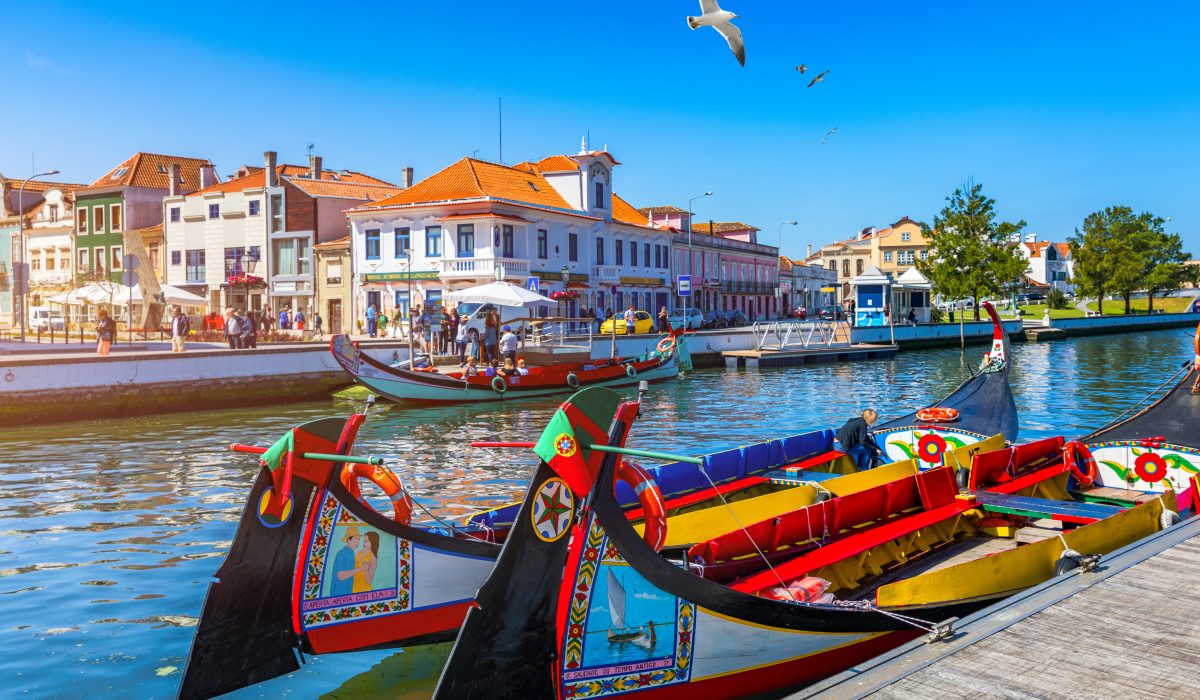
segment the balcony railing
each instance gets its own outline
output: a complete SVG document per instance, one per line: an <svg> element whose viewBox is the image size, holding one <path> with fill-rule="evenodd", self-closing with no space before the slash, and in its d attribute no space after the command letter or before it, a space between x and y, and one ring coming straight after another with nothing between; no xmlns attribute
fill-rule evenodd
<svg viewBox="0 0 1200 700"><path fill-rule="evenodd" d="M720 287L723 292L730 293L761 294L774 294L778 284L770 283L747 281L725 281L721 283Z"/></svg>
<svg viewBox="0 0 1200 700"><path fill-rule="evenodd" d="M529 260L499 257L474 257L472 258L443 258L441 262L442 268L439 277L446 279L493 278L497 264L502 266L506 277L525 277L529 275L530 269Z"/></svg>
<svg viewBox="0 0 1200 700"><path fill-rule="evenodd" d="M618 282L622 276L621 273L622 268L620 266L606 265L597 265L593 267L592 277L597 281L604 282Z"/></svg>

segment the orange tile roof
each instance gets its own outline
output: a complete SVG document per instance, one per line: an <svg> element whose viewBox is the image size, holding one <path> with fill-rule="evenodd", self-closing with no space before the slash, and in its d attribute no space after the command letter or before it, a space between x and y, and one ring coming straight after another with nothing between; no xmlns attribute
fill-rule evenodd
<svg viewBox="0 0 1200 700"><path fill-rule="evenodd" d="M794 262L785 256L780 256L780 269L783 271L790 271L794 268L795 264Z"/></svg>
<svg viewBox="0 0 1200 700"><path fill-rule="evenodd" d="M340 238L325 242L316 244L312 247L315 249L328 250L345 249L349 249L350 245L350 236L345 236Z"/></svg>
<svg viewBox="0 0 1200 700"><path fill-rule="evenodd" d="M65 192L69 192L86 187L86 184L76 183L69 183L41 180L29 180L24 187L24 192L44 192L51 189L60 189ZM21 186L24 181L24 178L5 178L4 180L14 193L20 190Z"/></svg>
<svg viewBox="0 0 1200 700"><path fill-rule="evenodd" d="M1069 243L1056 243L1054 244L1057 249L1059 253L1060 257L1069 257L1071 253Z"/></svg>
<svg viewBox="0 0 1200 700"><path fill-rule="evenodd" d="M186 196L192 197L217 192L236 192L251 189L259 189L265 187L265 171L261 168L257 171L240 177L236 177L200 190L196 190Z"/></svg>
<svg viewBox="0 0 1200 700"><path fill-rule="evenodd" d="M105 188L119 186L127 186L164 189L169 189L169 176L170 164L179 164L184 190L197 189L200 179L200 170L202 166L211 165L209 159L193 158L138 152L129 158L84 189Z"/></svg>
<svg viewBox="0 0 1200 700"><path fill-rule="evenodd" d="M306 178L290 177L286 180L312 197L323 197L357 199L371 201L386 199L404 190L394 185L386 185L352 182L347 182L324 179L318 180Z"/></svg>
<svg viewBox="0 0 1200 700"><path fill-rule="evenodd" d="M1024 242L1023 244L1030 252L1030 258L1041 257L1041 251L1051 244L1044 241L1035 241L1033 242Z"/></svg>
<svg viewBox="0 0 1200 700"><path fill-rule="evenodd" d="M514 215L497 212L487 211L486 212L468 213L457 213L435 218L439 221L467 220L485 218L497 218L523 222L527 222L527 219Z"/></svg>
<svg viewBox="0 0 1200 700"><path fill-rule="evenodd" d="M396 186L394 183L355 171L345 170L339 170L322 167L321 180L332 180L342 182L356 182L362 184L372 184ZM298 177L307 178L310 170L307 166L288 164L277 165L277 172L282 177ZM240 169L248 174L253 173L261 173L266 169L262 166L253 166L245 165Z"/></svg>
<svg viewBox="0 0 1200 700"><path fill-rule="evenodd" d="M572 208L538 172L495 164L470 158L464 158L393 196L365 206L378 207L437 203L490 198L514 202L534 207L559 210L578 215L585 214Z"/></svg>
<svg viewBox="0 0 1200 700"><path fill-rule="evenodd" d="M536 163L536 167L543 172L577 171L579 168L579 163L570 157L563 155L553 155L542 159Z"/></svg>
<svg viewBox="0 0 1200 700"><path fill-rule="evenodd" d="M727 233L743 231L758 231L761 229L739 222L715 222L710 225L709 223L697 223L692 226L693 233L702 233L712 235L714 234L719 235Z"/></svg>
<svg viewBox="0 0 1200 700"><path fill-rule="evenodd" d="M687 214L687 211L678 207L668 205L666 206L656 206L639 208L638 211L648 216L651 216L657 214Z"/></svg>
<svg viewBox="0 0 1200 700"><path fill-rule="evenodd" d="M615 193L612 193L612 219L615 221L645 227L652 227L650 220L641 210L635 208L622 198Z"/></svg>

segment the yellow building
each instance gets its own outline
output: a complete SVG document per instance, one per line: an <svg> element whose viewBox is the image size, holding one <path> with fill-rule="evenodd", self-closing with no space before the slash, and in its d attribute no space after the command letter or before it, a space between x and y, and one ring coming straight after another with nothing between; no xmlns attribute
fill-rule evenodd
<svg viewBox="0 0 1200 700"><path fill-rule="evenodd" d="M350 274L350 242L349 235L341 238L313 246L316 260L316 288L313 302L314 308L323 318L323 330L325 334L355 333L359 332L353 325L350 316L352 289Z"/></svg>
<svg viewBox="0 0 1200 700"><path fill-rule="evenodd" d="M882 272L891 274L894 279L915 266L916 261L928 259L929 243L917 222L906 216L890 226L879 230L869 226L850 238L826 245L804 260L808 265L817 265L836 272L838 285L838 303L850 297L850 281L872 267L877 267Z"/></svg>

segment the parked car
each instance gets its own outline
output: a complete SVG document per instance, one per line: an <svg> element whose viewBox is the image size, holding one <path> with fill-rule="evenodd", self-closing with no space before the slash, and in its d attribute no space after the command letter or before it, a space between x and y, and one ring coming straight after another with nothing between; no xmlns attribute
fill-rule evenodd
<svg viewBox="0 0 1200 700"><path fill-rule="evenodd" d="M602 323L600 329L600 334L626 334L626 324L624 318L624 311L621 311ZM635 311L635 321L634 332L638 334L650 333L654 330L655 322L648 312L640 311Z"/></svg>
<svg viewBox="0 0 1200 700"><path fill-rule="evenodd" d="M1044 302L1046 299L1045 295L1038 293L1025 293L1017 296L1017 304L1032 304Z"/></svg>
<svg viewBox="0 0 1200 700"><path fill-rule="evenodd" d="M57 309L42 309L30 309L30 329L35 331L40 330L46 331L51 330L63 330L65 327L65 320L61 310Z"/></svg>
<svg viewBox="0 0 1200 700"><path fill-rule="evenodd" d="M711 310L704 313L701 328L714 329L719 329L728 327L729 323L721 314L721 312L715 310Z"/></svg>
<svg viewBox="0 0 1200 700"><path fill-rule="evenodd" d="M499 309L501 328L506 325L511 326L514 332L518 332L525 327L526 322L515 320L529 317L529 310L522 306L510 306L467 302L458 305L454 311L467 315L468 336L482 339L485 329L486 316L492 309Z"/></svg>
<svg viewBox="0 0 1200 700"><path fill-rule="evenodd" d="M687 309L677 309L671 312L668 318L672 328L684 328L684 330L699 330L703 324L703 314L698 308L689 308Z"/></svg>
<svg viewBox="0 0 1200 700"><path fill-rule="evenodd" d="M822 320L846 321L846 312L840 305L830 305L820 309L816 317Z"/></svg>
<svg viewBox="0 0 1200 700"><path fill-rule="evenodd" d="M746 325L747 320L743 312L737 309L732 309L730 310L724 310L719 312L721 316L725 321L727 327L737 327Z"/></svg>

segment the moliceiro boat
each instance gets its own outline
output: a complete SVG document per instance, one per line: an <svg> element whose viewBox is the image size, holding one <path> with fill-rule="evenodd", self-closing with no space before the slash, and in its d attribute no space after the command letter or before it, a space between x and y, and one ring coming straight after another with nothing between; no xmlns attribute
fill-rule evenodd
<svg viewBox="0 0 1200 700"><path fill-rule="evenodd" d="M687 352L685 337L680 328L660 340L656 349L636 357L597 359L584 362L528 367L528 374L506 377L466 376L463 371L441 372L434 367L413 369L383 363L362 352L356 342L344 335L333 336L330 343L330 351L337 362L356 382L393 401L440 402L461 402L494 401L569 393L588 386L603 386L613 388L636 385L641 381L654 382L677 378L680 367L681 355Z"/></svg>
<svg viewBox="0 0 1200 700"><path fill-rule="evenodd" d="M946 634L945 621L959 617L1176 522L1174 493L1165 493L1133 508L1075 501L1067 491L1069 468L1060 459L1064 440L1056 438L975 456L963 492L951 467L936 467L850 494L831 498L694 544L682 557L658 552L662 537L639 534L614 494L614 482L628 456L656 457L655 453L621 447L640 409L638 402L621 403L613 393L596 387L576 394L563 406L534 448L541 461L492 574L478 593L438 684L435 698L591 698L637 693L639 697L735 697L787 689L822 678L917 636ZM1035 544L1017 547L1012 532L1034 518L1056 519L1079 527L1049 531ZM579 412L613 416L604 440L592 436L596 429L571 418ZM556 517L548 527L548 494Z"/></svg>

